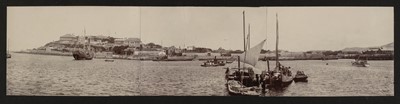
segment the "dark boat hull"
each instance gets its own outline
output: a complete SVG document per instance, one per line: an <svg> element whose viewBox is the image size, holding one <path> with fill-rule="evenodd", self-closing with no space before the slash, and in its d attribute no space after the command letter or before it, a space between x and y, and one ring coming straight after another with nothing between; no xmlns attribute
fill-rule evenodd
<svg viewBox="0 0 400 104"><path fill-rule="evenodd" d="M261 94L261 88L257 87L247 87L240 84L239 81L233 80L228 80L227 85L226 83L227 89L229 94L235 96L260 96Z"/></svg>
<svg viewBox="0 0 400 104"><path fill-rule="evenodd" d="M200 65L203 67L212 67L221 66L225 66L225 63L212 63L214 62L210 63L206 62Z"/></svg>
<svg viewBox="0 0 400 104"><path fill-rule="evenodd" d="M92 60L94 56L94 53L93 52L85 51L74 51L73 54L74 59L77 60Z"/></svg>
<svg viewBox="0 0 400 104"><path fill-rule="evenodd" d="M351 64L354 66L361 67L368 67L370 65L368 64L364 64L356 63Z"/></svg>
<svg viewBox="0 0 400 104"><path fill-rule="evenodd" d="M309 77L305 76L297 76L293 79L295 83L296 82L308 82L307 78Z"/></svg>
<svg viewBox="0 0 400 104"><path fill-rule="evenodd" d="M105 62L114 62L114 60L106 59Z"/></svg>
<svg viewBox="0 0 400 104"><path fill-rule="evenodd" d="M272 77L272 81L271 79L270 82L268 86L271 87L286 87L290 85L293 81L293 77L291 76L282 76L282 79L276 80L275 81Z"/></svg>
<svg viewBox="0 0 400 104"><path fill-rule="evenodd" d="M363 61L355 60L357 61L353 62L352 63L353 66L362 67L368 67L369 65L370 64L366 62L368 61Z"/></svg>
<svg viewBox="0 0 400 104"><path fill-rule="evenodd" d="M205 65L203 64L200 66L205 67L216 67L220 65Z"/></svg>

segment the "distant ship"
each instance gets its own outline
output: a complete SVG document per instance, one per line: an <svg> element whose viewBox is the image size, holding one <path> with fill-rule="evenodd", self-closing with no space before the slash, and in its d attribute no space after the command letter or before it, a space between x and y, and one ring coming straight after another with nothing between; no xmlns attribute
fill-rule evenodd
<svg viewBox="0 0 400 104"><path fill-rule="evenodd" d="M90 43L90 39L88 39L88 42L87 47L85 44L83 49L79 49L72 52L73 54L74 59L77 60L92 60L94 56L94 52L92 51L91 50ZM86 35L86 31L84 28L84 34ZM86 38L85 36L85 41L86 39Z"/></svg>
<svg viewBox="0 0 400 104"><path fill-rule="evenodd" d="M79 50L73 51L73 56L75 60L92 60L94 56L94 52L93 52L89 50L85 50L87 49L83 50Z"/></svg>
<svg viewBox="0 0 400 104"><path fill-rule="evenodd" d="M217 60L216 55L214 59L215 60L208 60L201 65L203 67L212 67L221 66L225 66L225 62L220 60Z"/></svg>
<svg viewBox="0 0 400 104"><path fill-rule="evenodd" d="M360 55L358 58L359 59L356 59L353 63L352 61L352 65L359 67L368 67L369 66L369 62L368 64L367 59L363 60L365 59L360 59Z"/></svg>

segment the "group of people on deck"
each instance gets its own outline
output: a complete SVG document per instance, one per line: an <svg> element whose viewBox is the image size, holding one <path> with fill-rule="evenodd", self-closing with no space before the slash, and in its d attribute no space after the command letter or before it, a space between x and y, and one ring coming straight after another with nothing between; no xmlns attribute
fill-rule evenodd
<svg viewBox="0 0 400 104"><path fill-rule="evenodd" d="M280 67L277 67L276 71L278 71L282 73L284 75L292 76L292 74L290 70L288 70L292 68L290 67L286 67L282 65L278 62L278 66Z"/></svg>
<svg viewBox="0 0 400 104"><path fill-rule="evenodd" d="M274 73L281 73L279 74L285 75L292 76L292 72L290 71L291 67L286 67L282 65L278 62L278 66L275 70L270 72L264 71L260 74L262 75L254 73L253 68L249 67L243 68L240 69L235 71L232 75L234 76L233 80L241 81L242 84L246 86L257 86L261 85L264 81L265 80L269 80L264 78L264 77L272 75ZM230 68L228 67L226 71L226 73L230 73Z"/></svg>
<svg viewBox="0 0 400 104"><path fill-rule="evenodd" d="M261 80L261 79L259 74L255 74L253 70L253 68L249 67L245 67L247 68L243 68L234 72L233 75L236 77L233 80L241 81L242 84L246 86L258 86L260 84ZM229 67L228 66L226 73L230 73Z"/></svg>

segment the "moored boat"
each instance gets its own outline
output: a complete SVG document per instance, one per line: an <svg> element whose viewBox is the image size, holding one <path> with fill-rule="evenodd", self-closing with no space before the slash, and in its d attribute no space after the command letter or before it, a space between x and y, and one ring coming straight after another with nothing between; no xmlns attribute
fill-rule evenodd
<svg viewBox="0 0 400 104"><path fill-rule="evenodd" d="M227 60L227 61L224 62L226 63L233 63L233 61L231 61Z"/></svg>
<svg viewBox="0 0 400 104"><path fill-rule="evenodd" d="M289 86L293 81L294 78L293 77L290 70L289 69L291 68L282 66L281 67L277 67L275 70L270 72L271 74L269 75L272 75L270 79L269 78L269 83L267 83L268 85L266 86L273 87L280 87L280 88ZM279 63L278 65L280 65Z"/></svg>
<svg viewBox="0 0 400 104"><path fill-rule="evenodd" d="M268 81L264 81L265 84L269 84L266 86L272 87L281 88L289 86L293 81L293 77L291 71L290 72L290 67L286 67L282 65L279 61L278 47L279 39L279 29L278 16L276 13L276 49L275 54L276 66L274 71L269 71L269 75L272 75L270 76L264 76L267 77L271 77L269 78L262 78L265 79L269 79L269 83L266 82ZM269 69L269 64L268 67Z"/></svg>
<svg viewBox="0 0 400 104"><path fill-rule="evenodd" d="M114 60L112 59L106 59L105 62L114 62Z"/></svg>
<svg viewBox="0 0 400 104"><path fill-rule="evenodd" d="M105 53L107 54L106 57L105 62L114 62L114 58L113 60L112 57L113 53Z"/></svg>
<svg viewBox="0 0 400 104"><path fill-rule="evenodd" d="M258 61L258 56L259 56L257 52L259 52L263 46L265 42L265 40L261 42L261 43L254 47L250 49L243 54L246 58L247 59L241 59L239 55L238 58L238 68L229 68L228 66L225 76L227 82L226 86L228 91L230 95L253 96L260 96L263 91L263 89L259 86L261 81L261 79L258 74L254 71L258 68L253 68ZM249 64L249 66L247 67L240 67L240 62L244 62L245 64Z"/></svg>
<svg viewBox="0 0 400 104"><path fill-rule="evenodd" d="M213 67L218 66L225 66L225 62L221 60L217 60L215 56L214 60L208 60L201 65L201 66L205 67L209 67L209 66Z"/></svg>
<svg viewBox="0 0 400 104"><path fill-rule="evenodd" d="M94 56L94 52L92 52L88 50L75 50L77 51L73 51L73 56L75 60L92 60Z"/></svg>
<svg viewBox="0 0 400 104"><path fill-rule="evenodd" d="M369 62L368 64L366 60L357 60L353 62L352 63L353 66L362 67L368 67L369 66Z"/></svg>
<svg viewBox="0 0 400 104"><path fill-rule="evenodd" d="M297 71L297 72L293 80L295 81L293 82L308 82L307 78L309 77L303 73L305 72L301 71Z"/></svg>
<svg viewBox="0 0 400 104"><path fill-rule="evenodd" d="M218 64L214 64L216 63L209 61L207 61L202 64L200 65L203 67L215 67L220 65Z"/></svg>
<svg viewBox="0 0 400 104"><path fill-rule="evenodd" d="M90 43L90 39L88 39L88 44L86 44L85 42L84 47L83 49L78 49L72 52L73 56L75 60L92 60L94 56L94 52L92 51L91 50ZM84 33L86 36L86 29L84 29ZM85 37L85 41L87 38L88 37Z"/></svg>
<svg viewBox="0 0 400 104"><path fill-rule="evenodd" d="M227 89L229 94L232 95L249 96L260 96L261 92L262 89L256 86L246 87L244 87L242 83L239 82L241 81L233 80L228 80L227 83Z"/></svg>

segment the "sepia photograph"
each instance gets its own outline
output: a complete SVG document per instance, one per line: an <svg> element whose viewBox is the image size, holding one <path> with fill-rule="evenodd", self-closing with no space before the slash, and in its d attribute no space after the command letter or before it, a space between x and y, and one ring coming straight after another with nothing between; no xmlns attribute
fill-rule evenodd
<svg viewBox="0 0 400 104"><path fill-rule="evenodd" d="M248 96L271 97L279 96L290 97L299 97L388 96L394 96L394 7L323 7L276 7L195 7L185 6L167 7L145 6L13 6L7 6L7 27L6 92L6 96Z"/></svg>

